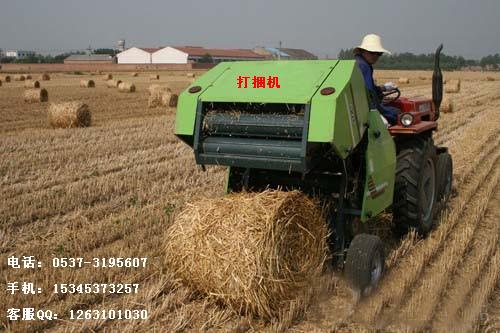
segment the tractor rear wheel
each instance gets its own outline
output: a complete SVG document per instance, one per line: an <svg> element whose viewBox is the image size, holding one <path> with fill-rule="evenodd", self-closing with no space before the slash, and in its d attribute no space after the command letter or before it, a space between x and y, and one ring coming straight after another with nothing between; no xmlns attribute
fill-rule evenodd
<svg viewBox="0 0 500 333"><path fill-rule="evenodd" d="M366 234L358 234L351 242L347 252L345 267L345 276L350 283L355 293L361 296L369 295L376 287L381 279L385 269L385 260L382 242L378 236Z"/></svg>
<svg viewBox="0 0 500 333"><path fill-rule="evenodd" d="M432 139L418 138L413 139L400 143L397 159L397 163L395 184L393 206L393 218L396 228L403 234L413 229L417 231L420 235L424 235L428 233L432 227L437 196L436 167L436 149Z"/></svg>

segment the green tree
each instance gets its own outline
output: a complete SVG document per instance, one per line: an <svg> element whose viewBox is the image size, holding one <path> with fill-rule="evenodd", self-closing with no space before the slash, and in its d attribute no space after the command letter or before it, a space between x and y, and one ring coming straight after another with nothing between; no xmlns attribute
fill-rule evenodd
<svg viewBox="0 0 500 333"><path fill-rule="evenodd" d="M202 63L212 63L214 62L212 56L210 54L206 53L202 58L200 58L199 62Z"/></svg>

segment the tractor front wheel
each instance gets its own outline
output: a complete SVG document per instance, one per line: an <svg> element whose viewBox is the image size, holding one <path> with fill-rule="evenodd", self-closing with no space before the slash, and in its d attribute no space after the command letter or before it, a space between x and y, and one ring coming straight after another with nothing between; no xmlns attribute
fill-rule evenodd
<svg viewBox="0 0 500 333"><path fill-rule="evenodd" d="M420 235L426 235L431 229L433 222L438 193L437 189L436 172L436 149L432 139L416 138L401 143L397 158L397 163L393 207L393 218L395 226L401 233L405 233L414 228Z"/></svg>
<svg viewBox="0 0 500 333"><path fill-rule="evenodd" d="M352 240L348 249L345 265L345 276L350 283L355 293L360 296L367 296L375 289L383 275L385 268L385 260L382 242L378 236L366 234L359 234Z"/></svg>

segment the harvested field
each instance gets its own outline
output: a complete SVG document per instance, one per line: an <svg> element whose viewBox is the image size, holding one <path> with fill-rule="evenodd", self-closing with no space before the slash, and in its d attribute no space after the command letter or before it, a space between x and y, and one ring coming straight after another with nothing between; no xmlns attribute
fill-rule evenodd
<svg viewBox="0 0 500 333"><path fill-rule="evenodd" d="M44 291L37 295L3 294L0 311L27 306L59 313L60 320L7 322L3 315L1 327L16 332L43 331L49 332L86 331L152 332L249 331L331 332L390 331L473 331L494 332L500 328L500 244L499 139L500 73L444 72L445 79L461 79L461 90L453 95L453 113L442 113L435 138L436 144L448 146L454 161L454 184L449 209L426 239L408 235L400 239L390 231L390 218L380 218L372 226L372 231L382 236L386 244L387 274L374 294L356 302L339 272L325 271L311 293L285 307L269 320L236 313L213 297L207 297L180 282L173 267L165 265L164 246L168 228L189 202L223 197L226 171L219 167L208 167L205 173L195 164L192 150L173 135L175 113L148 107L149 72L133 77L128 73L113 73L114 79L133 83L137 88L136 94L122 94L99 81L94 89L79 89L80 80L91 80L91 75L51 74L51 80L42 83L49 90L51 102L82 101L92 112L92 126L87 128L51 129L47 124L49 103L24 104L24 82L13 82L3 85L0 91L0 265L7 278L0 281L0 288L6 291L6 282L28 280ZM146 267L97 269L90 266L73 269L52 268L52 260L57 257L111 258L148 257ZM53 294L54 283L139 283L137 294ZM404 96L431 96L429 71L377 71L378 84L406 77L411 82L401 87ZM70 309L146 309L149 314L149 320L69 320ZM187 87L190 79L186 73L161 72L159 85L169 87L176 95ZM7 268L7 256L34 255L44 266L37 270Z"/></svg>

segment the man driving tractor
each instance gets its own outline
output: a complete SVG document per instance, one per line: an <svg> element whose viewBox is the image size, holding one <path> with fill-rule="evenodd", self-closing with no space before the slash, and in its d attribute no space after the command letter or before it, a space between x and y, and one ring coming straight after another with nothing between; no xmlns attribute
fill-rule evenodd
<svg viewBox="0 0 500 333"><path fill-rule="evenodd" d="M378 109L390 125L395 125L397 121L397 116L399 112L397 108L381 104L382 92L390 91L396 88L391 82L387 83L380 87L375 85L373 77L373 66L384 53L391 54L390 52L382 47L381 39L378 35L372 34L368 34L363 39L362 43L354 49L355 59L361 71L364 78L365 84L369 92L370 102L370 109Z"/></svg>

